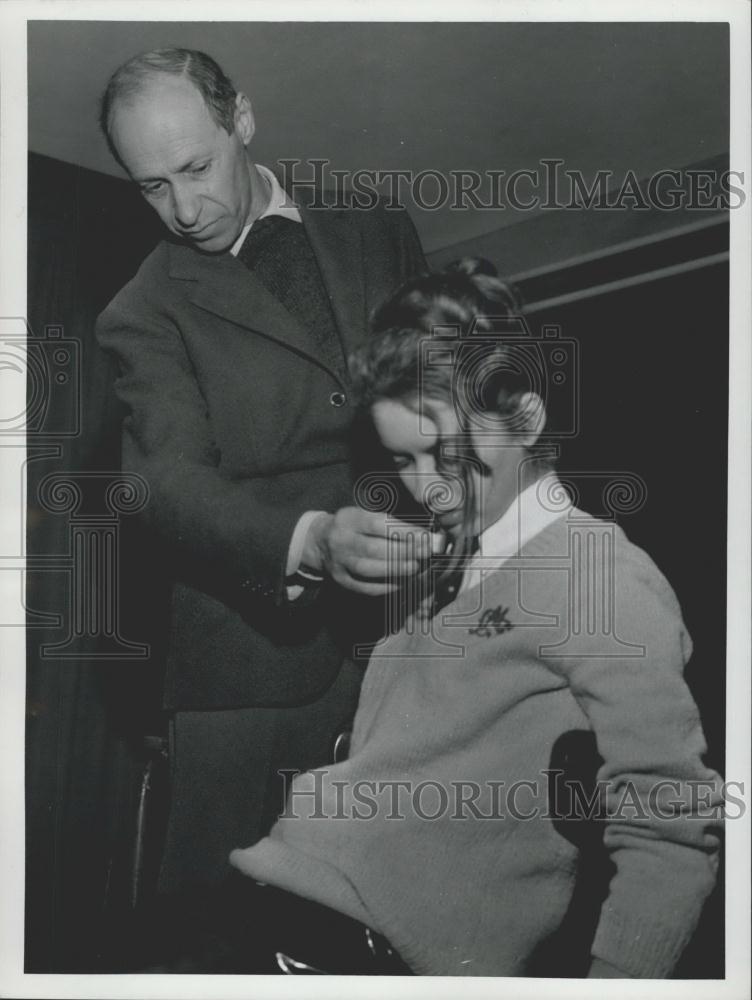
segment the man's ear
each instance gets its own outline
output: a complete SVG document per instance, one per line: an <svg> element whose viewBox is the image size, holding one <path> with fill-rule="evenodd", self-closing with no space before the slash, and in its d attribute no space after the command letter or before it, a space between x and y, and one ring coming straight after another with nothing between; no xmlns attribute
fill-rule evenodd
<svg viewBox="0 0 752 1000"><path fill-rule="evenodd" d="M520 399L518 410L519 418L519 431L520 443L528 449L536 443L546 424L546 411L542 398L535 392L525 392Z"/></svg>
<svg viewBox="0 0 752 1000"><path fill-rule="evenodd" d="M249 144L255 132L255 122L251 104L247 96L241 92L236 95L234 118L236 132L245 146Z"/></svg>

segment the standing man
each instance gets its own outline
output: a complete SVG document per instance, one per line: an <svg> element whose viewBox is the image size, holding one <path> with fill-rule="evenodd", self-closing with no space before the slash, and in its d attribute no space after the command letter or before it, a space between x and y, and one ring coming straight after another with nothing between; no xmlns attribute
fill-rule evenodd
<svg viewBox="0 0 752 1000"><path fill-rule="evenodd" d="M229 849L262 837L283 804L279 770L317 767L330 760L334 736L347 726L356 706L360 675L338 633L349 591L372 596L389 591L388 573L417 571L407 534L385 530L386 517L353 507L350 439L352 416L346 356L365 337L369 312L404 280L426 266L415 231L404 211L315 209L289 200L272 171L252 162L247 151L255 129L251 106L212 59L196 50L166 49L139 55L115 72L102 98L101 123L110 149L170 231L98 320L98 340L119 362L118 394L127 409L123 432L123 466L145 478L150 493L145 521L168 551L175 574L164 706L172 713L172 802L160 884L163 891L219 882L227 870Z"/></svg>

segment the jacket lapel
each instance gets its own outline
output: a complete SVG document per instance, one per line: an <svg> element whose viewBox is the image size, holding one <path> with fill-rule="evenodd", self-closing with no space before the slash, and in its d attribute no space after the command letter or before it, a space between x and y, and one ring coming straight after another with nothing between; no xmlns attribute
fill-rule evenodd
<svg viewBox="0 0 752 1000"><path fill-rule="evenodd" d="M312 337L252 273L230 253L216 256L203 255L187 246L170 244L170 278L194 282L194 286L189 295L190 300L201 309L281 343L326 369L340 382L343 377L343 359L339 345L333 344L331 352L323 352Z"/></svg>
<svg viewBox="0 0 752 1000"><path fill-rule="evenodd" d="M363 266L364 250L361 244L360 228L356 226L352 213L334 209L317 209L300 206L301 218L319 266L324 284L330 299L345 355L361 341L367 324Z"/></svg>

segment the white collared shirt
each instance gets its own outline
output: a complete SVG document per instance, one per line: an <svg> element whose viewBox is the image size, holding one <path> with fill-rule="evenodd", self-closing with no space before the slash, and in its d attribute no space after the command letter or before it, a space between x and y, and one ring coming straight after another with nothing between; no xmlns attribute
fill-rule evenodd
<svg viewBox="0 0 752 1000"><path fill-rule="evenodd" d="M460 593L480 583L482 573L494 571L519 552L522 547L557 519L567 515L573 506L554 472L547 472L521 493L517 495L503 515L490 525L480 534L478 551L469 564L463 577Z"/></svg>
<svg viewBox="0 0 752 1000"><path fill-rule="evenodd" d="M258 217L259 219L274 215L287 218L298 223L302 222L299 210L289 199L274 173L268 168L260 164L255 164L255 168L266 181L270 189L270 199L265 209ZM244 227L240 235L229 251L233 256L237 255L248 233L253 225L253 221Z"/></svg>

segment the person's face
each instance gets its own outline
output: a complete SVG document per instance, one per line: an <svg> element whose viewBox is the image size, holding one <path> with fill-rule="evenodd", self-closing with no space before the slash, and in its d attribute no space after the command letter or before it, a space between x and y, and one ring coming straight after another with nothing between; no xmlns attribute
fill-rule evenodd
<svg viewBox="0 0 752 1000"><path fill-rule="evenodd" d="M240 234L249 214L252 192L249 167L245 148L253 133L253 119L249 103L243 95L238 95L234 131L232 136L214 122L197 87L184 78L160 74L149 81L144 90L115 109L112 125L112 138L123 165L168 229L203 252L214 253L229 249Z"/></svg>
<svg viewBox="0 0 752 1000"><path fill-rule="evenodd" d="M441 527L450 533L461 526L464 515L464 493L459 463L452 459L452 454L461 454L460 426L453 405L440 400L425 400L421 414L406 401L385 399L376 402L371 409L372 420L383 446L390 452L401 479L414 498L431 509ZM524 443L504 430L499 422L499 433L481 437L473 434L472 441L465 441L465 450L470 445L482 464L473 461L469 466L474 488L476 510L473 530L478 533L501 516L518 493L520 466L526 455Z"/></svg>

